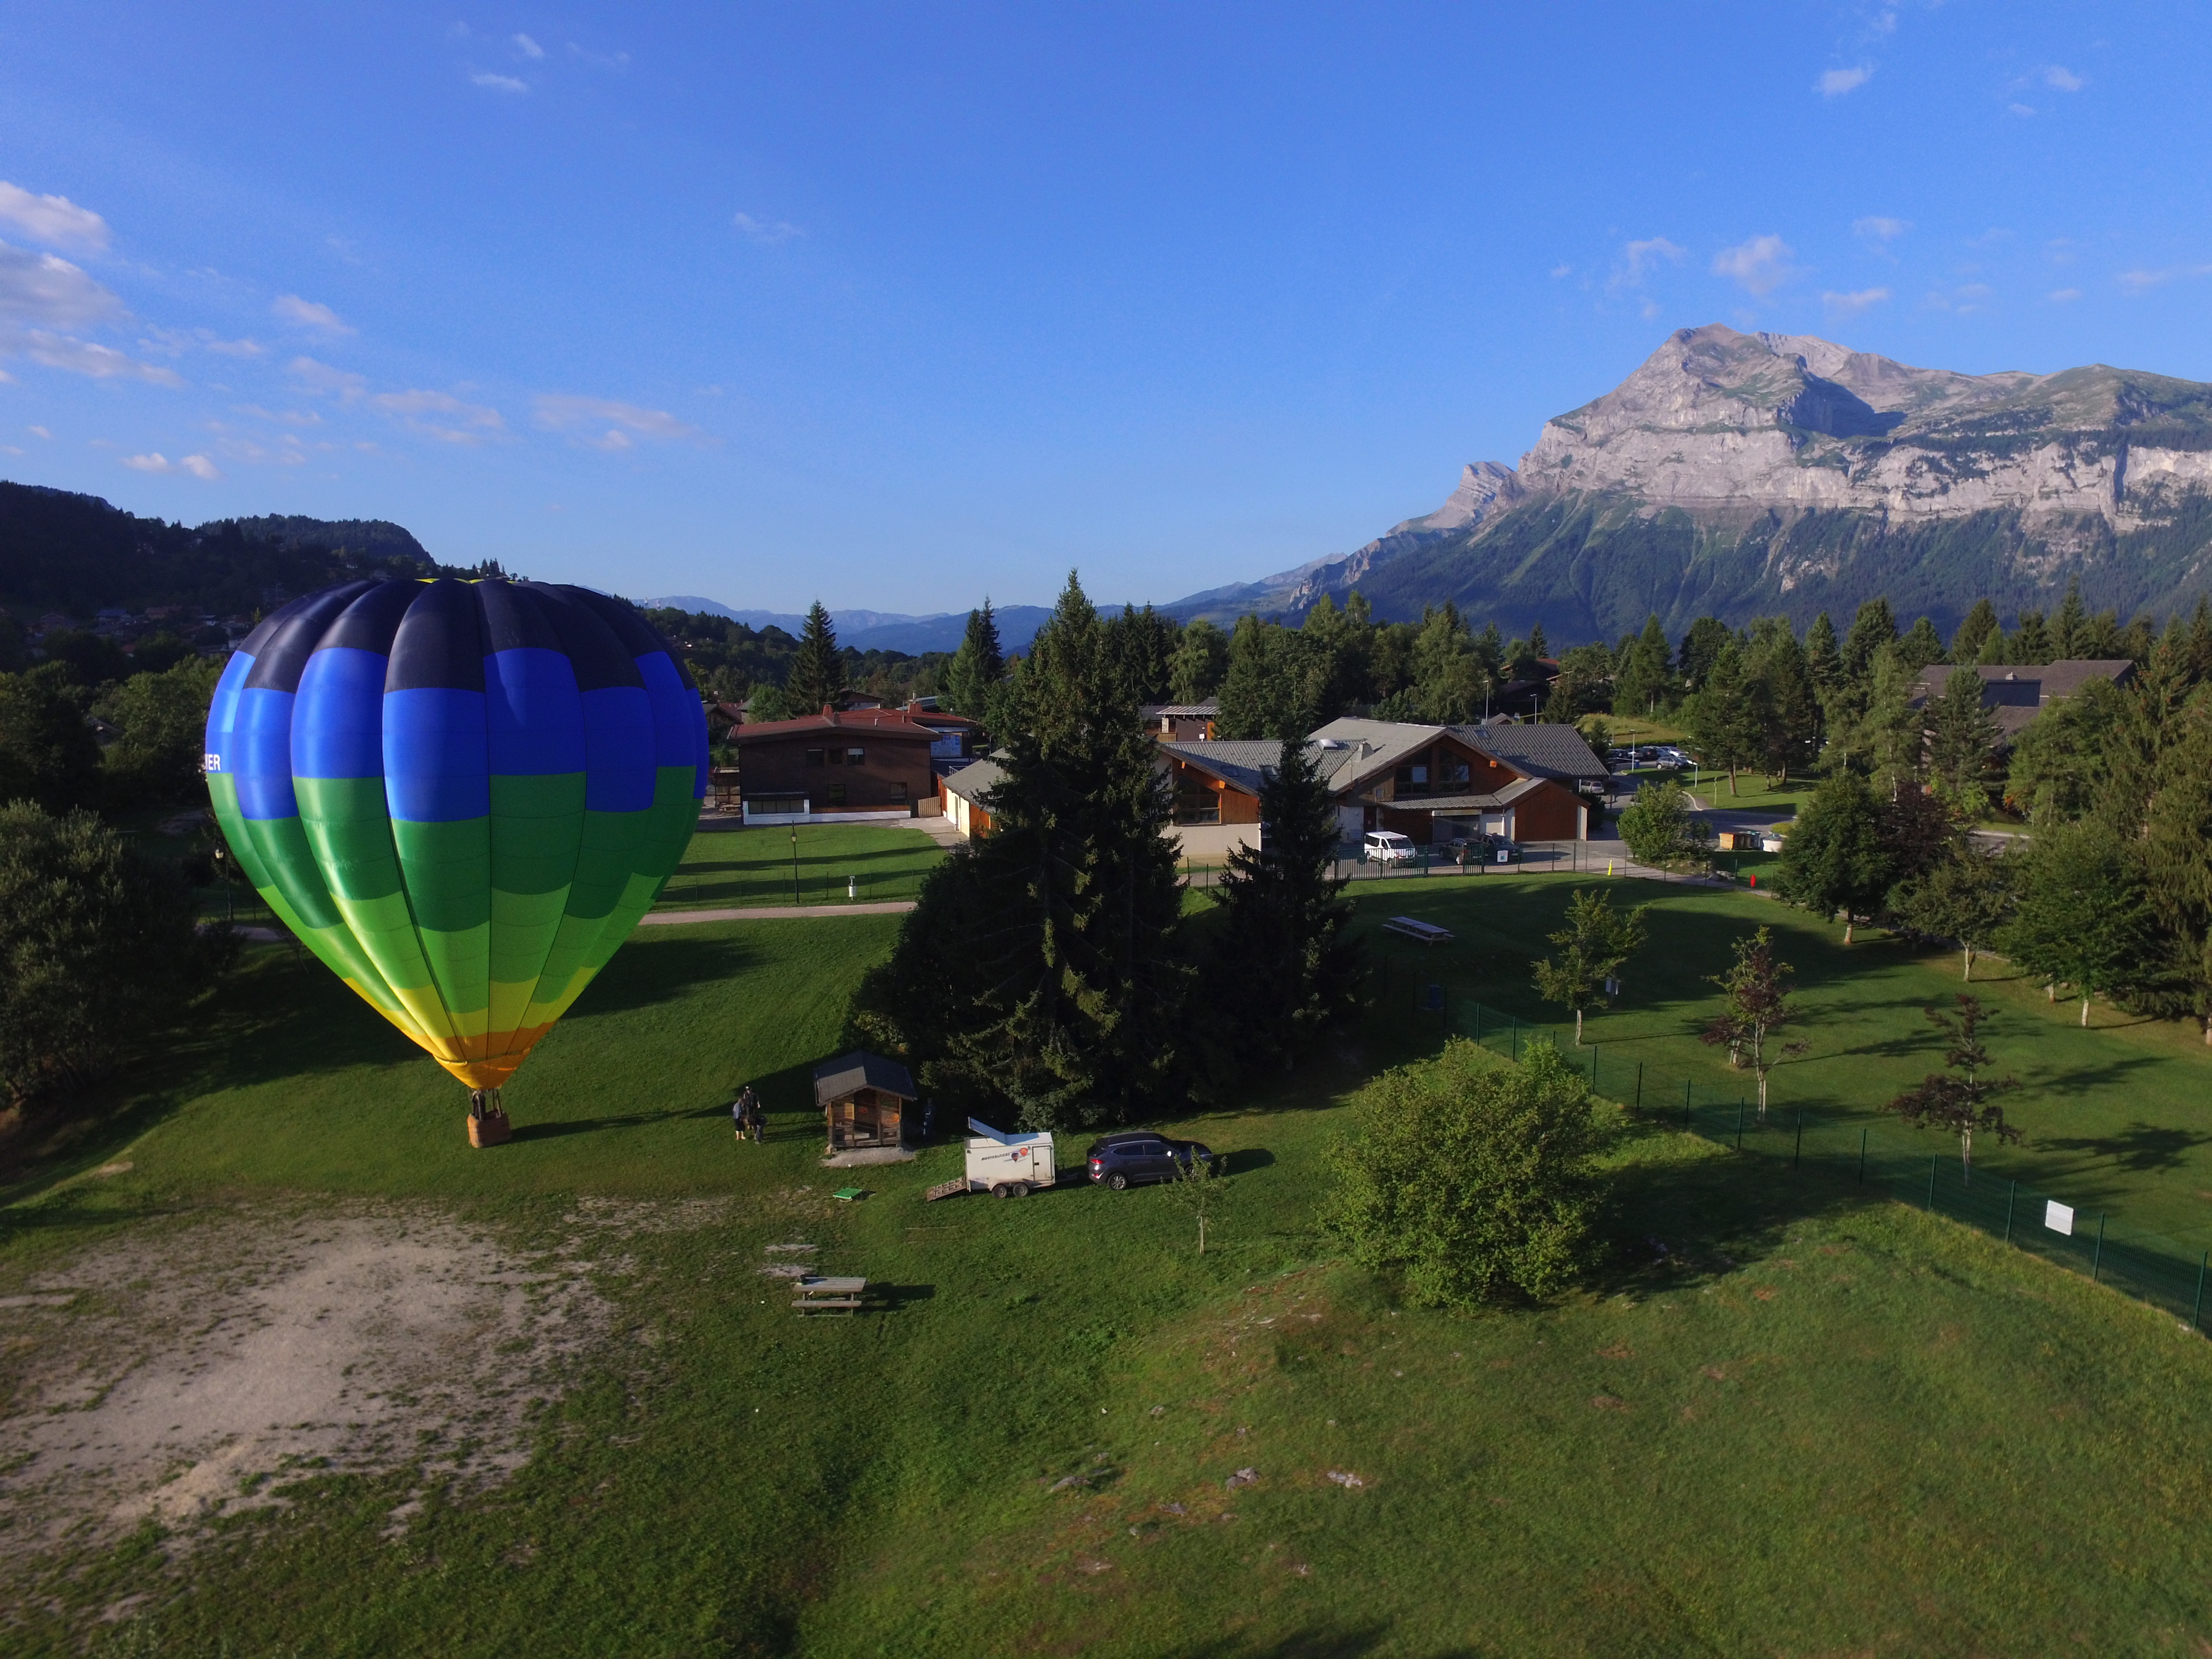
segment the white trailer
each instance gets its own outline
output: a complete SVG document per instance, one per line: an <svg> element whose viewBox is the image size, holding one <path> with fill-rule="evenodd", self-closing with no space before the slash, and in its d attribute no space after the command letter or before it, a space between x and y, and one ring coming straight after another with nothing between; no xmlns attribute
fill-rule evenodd
<svg viewBox="0 0 2212 1659"><path fill-rule="evenodd" d="M973 1134L965 1146L965 1190L988 1191L999 1197L1018 1197L1056 1183L1057 1171L1054 1138L1050 1132L1011 1135L971 1118L967 1124Z"/></svg>

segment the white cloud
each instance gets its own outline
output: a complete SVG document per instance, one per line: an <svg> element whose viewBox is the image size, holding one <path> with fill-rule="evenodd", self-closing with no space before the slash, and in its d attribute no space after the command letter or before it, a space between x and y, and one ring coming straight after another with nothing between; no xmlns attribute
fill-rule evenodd
<svg viewBox="0 0 2212 1659"><path fill-rule="evenodd" d="M1942 290L1930 291L1923 302L1926 308L1949 312L1960 315L1972 315L1987 310L1984 301L1990 298L1993 291L1988 284L1968 283L1947 292Z"/></svg>
<svg viewBox="0 0 2212 1659"><path fill-rule="evenodd" d="M2023 118L2034 117L2038 112L2033 106L2014 101L2008 106L2008 112Z"/></svg>
<svg viewBox="0 0 2212 1659"><path fill-rule="evenodd" d="M307 301L296 295L280 295L270 305L270 313L279 319L297 326L337 336L355 335L358 331L346 323L328 306Z"/></svg>
<svg viewBox="0 0 2212 1659"><path fill-rule="evenodd" d="M546 429L574 432L578 441L612 453L635 447L635 436L669 441L706 441L706 434L668 412L611 400L563 394L541 394L534 402L536 423ZM594 434L578 428L599 426L604 422L605 429Z"/></svg>
<svg viewBox="0 0 2212 1659"><path fill-rule="evenodd" d="M206 349L221 355L245 358L258 358L267 355L267 348L250 338L226 341L213 337L203 330L203 343Z"/></svg>
<svg viewBox="0 0 2212 1659"><path fill-rule="evenodd" d="M2085 79L2062 66L2054 64L2044 70L2042 78L2046 87L2069 93L2078 92L2086 83Z"/></svg>
<svg viewBox="0 0 2212 1659"><path fill-rule="evenodd" d="M185 384L179 376L169 368L141 362L112 348L34 328L10 335L0 331L0 349L18 353L44 366L96 379L129 378L173 387Z"/></svg>
<svg viewBox="0 0 2212 1659"><path fill-rule="evenodd" d="M1607 292L1613 293L1641 286L1649 273L1662 263L1679 264L1686 255L1686 250L1662 236L1626 243L1622 260L1607 283Z"/></svg>
<svg viewBox="0 0 2212 1659"><path fill-rule="evenodd" d="M344 403L353 403L365 393L367 382L364 376L339 369L305 356L295 356L287 366L288 372L298 381L303 390L315 393L337 396Z"/></svg>
<svg viewBox="0 0 2212 1659"><path fill-rule="evenodd" d="M234 412L253 418L291 426L307 427L322 424L322 415L311 410L272 410L257 404L233 405Z"/></svg>
<svg viewBox="0 0 2212 1659"><path fill-rule="evenodd" d="M1825 97L1832 98L1847 94L1867 83L1874 73L1873 65L1861 65L1855 67L1829 70L1822 74L1814 83L1814 89Z"/></svg>
<svg viewBox="0 0 2212 1659"><path fill-rule="evenodd" d="M216 481L222 476L211 460L204 454L188 455L173 463L158 452L124 458L122 464L135 470L153 473L184 472L205 481Z"/></svg>
<svg viewBox="0 0 2212 1659"><path fill-rule="evenodd" d="M629 55L625 52L619 52L611 55L598 53L588 51L574 41L569 41L567 50L571 56L592 67L605 70L618 70L627 68L630 61Z"/></svg>
<svg viewBox="0 0 2212 1659"><path fill-rule="evenodd" d="M1874 306L1888 301L1892 296L1889 289L1882 286L1853 292L1824 292L1821 296L1822 301L1831 313L1839 317L1852 317L1861 314Z"/></svg>
<svg viewBox="0 0 2212 1659"><path fill-rule="evenodd" d="M733 216L733 225L751 240L766 245L774 245L805 236L805 233L799 227L786 222L767 222L757 219L744 211Z"/></svg>
<svg viewBox="0 0 2212 1659"><path fill-rule="evenodd" d="M1573 269L1571 264L1563 263L1550 269L1549 274L1553 279L1562 278L1571 274Z"/></svg>
<svg viewBox="0 0 2212 1659"><path fill-rule="evenodd" d="M51 441L52 437L51 430L42 424L34 424L26 428L27 431L44 440Z"/></svg>
<svg viewBox="0 0 2212 1659"><path fill-rule="evenodd" d="M2046 296L2051 301L2063 303L2078 300L2082 297L2082 290L2076 288L2063 288L2051 292Z"/></svg>
<svg viewBox="0 0 2212 1659"><path fill-rule="evenodd" d="M33 240L88 252L106 252L110 244L110 228L99 214L81 207L58 195L38 195L7 181L0 179L0 222L8 222Z"/></svg>
<svg viewBox="0 0 2212 1659"><path fill-rule="evenodd" d="M1711 268L1715 274L1733 277L1754 295L1763 296L1802 272L1789 263L1794 252L1778 234L1759 235L1716 255Z"/></svg>
<svg viewBox="0 0 2212 1659"><path fill-rule="evenodd" d="M542 59L545 55L544 48L526 33L517 33L511 38L517 50L528 58L534 60Z"/></svg>
<svg viewBox="0 0 2212 1659"><path fill-rule="evenodd" d="M2170 283L2178 273L2171 269L2154 270L2139 268L2119 273L2116 279L2121 287L2131 292L2141 292Z"/></svg>
<svg viewBox="0 0 2212 1659"><path fill-rule="evenodd" d="M487 436L504 434L504 418L494 408L470 404L449 392L416 389L374 396L368 400L371 406L415 429L447 443L471 446L483 442Z"/></svg>
<svg viewBox="0 0 2212 1659"><path fill-rule="evenodd" d="M63 328L81 327L123 316L124 309L119 300L77 266L54 255L36 253L0 242L0 324Z"/></svg>
<svg viewBox="0 0 2212 1659"><path fill-rule="evenodd" d="M1883 216L1865 216L1854 220L1851 228L1853 234L1883 246L1900 237L1911 228L1911 222Z"/></svg>
<svg viewBox="0 0 2212 1659"><path fill-rule="evenodd" d="M490 72L480 72L471 76L471 82L477 86L512 94L526 94L529 89L527 83L514 77Z"/></svg>

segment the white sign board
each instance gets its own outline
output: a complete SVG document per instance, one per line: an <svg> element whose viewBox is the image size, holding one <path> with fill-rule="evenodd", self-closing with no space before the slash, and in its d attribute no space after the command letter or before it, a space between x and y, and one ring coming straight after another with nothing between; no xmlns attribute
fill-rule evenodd
<svg viewBox="0 0 2212 1659"><path fill-rule="evenodd" d="M2074 1212L2071 1207L2054 1201L2046 1201L2044 1224L2048 1230L2069 1236L2073 1233Z"/></svg>
<svg viewBox="0 0 2212 1659"><path fill-rule="evenodd" d="M1506 865L1510 859L1509 850L1501 848L1496 854L1495 862L1499 865Z"/></svg>

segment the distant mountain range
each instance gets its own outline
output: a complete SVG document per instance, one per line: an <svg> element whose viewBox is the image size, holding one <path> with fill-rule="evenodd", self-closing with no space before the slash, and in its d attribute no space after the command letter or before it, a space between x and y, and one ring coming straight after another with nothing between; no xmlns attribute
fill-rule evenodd
<svg viewBox="0 0 2212 1659"><path fill-rule="evenodd" d="M1821 609L1843 621L1866 599L1886 595L1902 618L1925 612L1947 631L1984 595L2003 613L2051 606L2074 579L2092 609L2168 613L2212 591L2212 386L2098 365L2044 376L2012 372L1978 376L1910 367L1808 336L1747 334L1717 325L1678 331L1618 388L1549 422L1516 470L1492 461L1470 465L1445 505L1348 554L1164 605L1175 615L1228 621L1246 610L1297 618L1325 592L1340 599L1355 586L1385 619L1411 619L1445 599L1511 633L1540 621L1554 641L1618 636L1656 612L1672 633L1705 613L1740 624L1759 614L1786 614L1802 625Z"/></svg>
<svg viewBox="0 0 2212 1659"><path fill-rule="evenodd" d="M957 648L966 631L967 611L916 616L860 610L831 611L830 616L840 645L862 650L882 649L916 655L927 652L951 652ZM758 629L777 627L796 637L804 628L804 615L731 608L720 602L696 595L671 595L641 601L647 608L670 608L725 617ZM1052 614L1048 607L1011 606L994 611L1003 650L1025 653L1037 630Z"/></svg>

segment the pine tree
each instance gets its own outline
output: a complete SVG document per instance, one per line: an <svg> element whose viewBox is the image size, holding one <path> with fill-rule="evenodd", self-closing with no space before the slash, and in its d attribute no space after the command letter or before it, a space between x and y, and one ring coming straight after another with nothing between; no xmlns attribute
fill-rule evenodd
<svg viewBox="0 0 2212 1659"><path fill-rule="evenodd" d="M1549 659L1551 653L1540 621L1533 624L1528 640L1528 650L1531 657L1540 660Z"/></svg>
<svg viewBox="0 0 2212 1659"><path fill-rule="evenodd" d="M1164 836L1170 810L1148 738L1105 647L1104 626L1073 575L1011 688L1003 780L989 796L994 833L931 872L889 962L870 974L854 1001L854 1035L901 1053L918 1066L924 1085L988 1116L1042 1129L1125 1121L1176 1098L1176 1045L1187 982L1173 844Z"/></svg>
<svg viewBox="0 0 2212 1659"><path fill-rule="evenodd" d="M1898 641L1897 648L1901 657L1917 672L1944 659L1944 648L1932 620L1924 615Z"/></svg>
<svg viewBox="0 0 2212 1659"><path fill-rule="evenodd" d="M1896 643L1898 632L1892 608L1885 597L1865 601L1858 609L1841 652L1846 678L1862 680L1870 672L1875 658L1882 648Z"/></svg>
<svg viewBox="0 0 2212 1659"><path fill-rule="evenodd" d="M1220 1054L1238 1062L1291 1068L1321 1033L1356 1010L1362 973L1358 943L1346 932L1353 910L1341 895L1345 881L1331 878L1340 830L1336 807L1305 744L1286 741L1279 763L1264 773L1259 803L1262 830L1260 846L1237 848L1212 896L1221 915L1208 950L1200 1003Z"/></svg>
<svg viewBox="0 0 2212 1659"><path fill-rule="evenodd" d="M798 648L786 682L787 703L799 714L813 714L831 705L846 686L845 662L838 648L836 635L825 607L817 600L809 609Z"/></svg>
<svg viewBox="0 0 2212 1659"><path fill-rule="evenodd" d="M1249 740L1294 735L1301 738L1317 724L1315 680L1307 642L1301 633L1249 613L1239 618L1229 643L1227 670L1220 689L1218 726L1224 737Z"/></svg>
<svg viewBox="0 0 2212 1659"><path fill-rule="evenodd" d="M1180 628L1173 619L1158 614L1149 604L1140 611L1130 605L1103 623L1107 657L1132 706L1164 702L1170 696L1171 660Z"/></svg>
<svg viewBox="0 0 2212 1659"><path fill-rule="evenodd" d="M2185 671L2186 677L2191 684L2203 684L2212 681L2212 598L2200 597L2191 620Z"/></svg>
<svg viewBox="0 0 2212 1659"><path fill-rule="evenodd" d="M2001 630L1994 606L1986 597L1977 600L1954 635L1948 655L1954 664L1972 665L1978 661L1982 650L1991 635Z"/></svg>
<svg viewBox="0 0 2212 1659"><path fill-rule="evenodd" d="M1440 607L1425 607L1422 623L1414 645L1413 699L1421 719L1437 724L1460 724L1477 718L1488 690L1466 624L1454 604L1449 601Z"/></svg>
<svg viewBox="0 0 2212 1659"><path fill-rule="evenodd" d="M2148 894L2166 975L2172 987L2172 1012L2193 1014L2203 1025L2205 1043L2212 1046L2212 709L2196 708L2163 758L2161 783L2148 816L2142 848Z"/></svg>
<svg viewBox="0 0 2212 1659"><path fill-rule="evenodd" d="M1804 653L1785 623L1767 640L1753 671L1751 690L1758 726L1757 746L1759 761L1768 775L1786 783L1792 771L1808 768L1819 750L1820 708Z"/></svg>
<svg viewBox="0 0 2212 1659"><path fill-rule="evenodd" d="M2009 654L2013 661L2021 665L2043 665L2053 660L2054 654L2045 618L2040 612L2020 612L2017 632L2008 642Z"/></svg>
<svg viewBox="0 0 2212 1659"><path fill-rule="evenodd" d="M1217 696L1227 671L1230 640L1215 623L1201 618L1185 625L1170 664L1170 695L1176 703L1188 705L1203 702Z"/></svg>
<svg viewBox="0 0 2212 1659"><path fill-rule="evenodd" d="M1728 769L1732 796L1737 793L1737 773L1741 767L1758 763L1760 726L1740 646L1732 639L1717 657L1707 676L1706 688L1695 697L1690 709L1690 732L1703 764Z"/></svg>
<svg viewBox="0 0 2212 1659"><path fill-rule="evenodd" d="M1970 819L1986 816L1990 805L1985 784L2000 734L1995 718L1984 706L1985 683L1973 668L1960 667L1953 670L1942 695L1929 699L1924 709L1928 763L1932 780Z"/></svg>
<svg viewBox="0 0 2212 1659"><path fill-rule="evenodd" d="M1656 612L1650 615L1643 631L1628 650L1615 676L1614 712L1632 719L1645 719L1654 713L1657 706L1672 701L1671 651Z"/></svg>
<svg viewBox="0 0 2212 1659"><path fill-rule="evenodd" d="M2076 659L2089 655L2091 623L2081 595L2079 580L2077 577L2070 581L2060 609L2051 622L2050 632L2051 660Z"/></svg>
<svg viewBox="0 0 2212 1659"><path fill-rule="evenodd" d="M1817 692L1824 698L1844 676L1843 661L1834 627L1826 611L1818 614L1807 635L1805 644L1808 668Z"/></svg>
<svg viewBox="0 0 2212 1659"><path fill-rule="evenodd" d="M981 720L987 714L992 693L1005 675L1005 660L993 608L988 595L980 609L970 611L963 637L946 671L947 704L953 712Z"/></svg>

